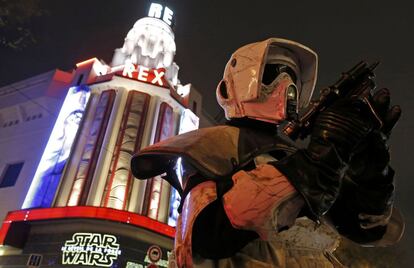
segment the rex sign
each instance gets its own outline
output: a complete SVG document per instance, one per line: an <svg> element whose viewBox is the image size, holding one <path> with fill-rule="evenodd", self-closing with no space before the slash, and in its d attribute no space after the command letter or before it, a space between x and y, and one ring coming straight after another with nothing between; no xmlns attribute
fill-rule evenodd
<svg viewBox="0 0 414 268"><path fill-rule="evenodd" d="M165 69L163 68L155 69L151 69L147 67L134 64L131 63L127 61L124 66L124 68L122 72L122 76L136 80L162 87L169 88L168 84L165 78Z"/></svg>
<svg viewBox="0 0 414 268"><path fill-rule="evenodd" d="M173 17L174 13L171 9L166 6L164 7L160 4L156 3L152 3L149 10L148 15L150 17L161 19L170 26L172 26L173 22Z"/></svg>

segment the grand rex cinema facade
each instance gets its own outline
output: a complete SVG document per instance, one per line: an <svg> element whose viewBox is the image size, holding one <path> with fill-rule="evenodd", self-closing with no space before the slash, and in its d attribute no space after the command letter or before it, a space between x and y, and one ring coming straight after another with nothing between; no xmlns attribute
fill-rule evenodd
<svg viewBox="0 0 414 268"><path fill-rule="evenodd" d="M131 155L142 148L177 134L198 128L201 114L202 98L190 84L182 85L178 78L178 65L173 61L176 49L171 25L174 14L169 7L151 3L148 16L137 21L126 37L123 47L115 50L111 65L95 58L76 64L76 68L71 72L56 70L0 88L0 150L11 153L0 156L0 217L4 218L0 231L0 267L165 267L169 252L173 246L174 228L177 215L174 209L179 202L179 195L158 176L147 181L138 181L132 176L129 165Z"/></svg>

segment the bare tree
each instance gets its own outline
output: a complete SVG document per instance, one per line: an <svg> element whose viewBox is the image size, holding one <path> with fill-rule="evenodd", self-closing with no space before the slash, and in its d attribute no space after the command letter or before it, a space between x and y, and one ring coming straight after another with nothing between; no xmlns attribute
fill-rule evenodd
<svg viewBox="0 0 414 268"><path fill-rule="evenodd" d="M13 49L21 49L35 43L36 40L32 30L32 23L35 18L44 15L45 11L40 6L40 0L0 0L0 46L1 46Z"/></svg>

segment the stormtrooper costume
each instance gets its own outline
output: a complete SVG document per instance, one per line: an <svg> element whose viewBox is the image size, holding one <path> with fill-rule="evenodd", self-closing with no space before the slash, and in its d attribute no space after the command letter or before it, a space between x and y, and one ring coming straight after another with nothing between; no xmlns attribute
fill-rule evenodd
<svg viewBox="0 0 414 268"><path fill-rule="evenodd" d="M182 196L176 233L174 253L170 263L172 267L342 267L333 254L342 236L364 245L388 245L400 240L404 225L400 214L392 207L394 170L388 165L389 157L386 141L401 112L399 106L390 107L389 91L385 89L379 90L371 99L385 126L380 130L375 129L368 116L360 112L352 100L340 100L318 115L311 134L309 143L303 149L279 133L280 125L287 120L296 120L299 112L308 105L314 89L317 73L317 54L304 45L286 39L272 38L265 41L249 44L238 49L231 57L225 68L224 75L217 88L217 99L229 121L227 125L201 129L174 137L143 149L132 158L131 165L133 173L138 179L146 179L161 174Z"/></svg>

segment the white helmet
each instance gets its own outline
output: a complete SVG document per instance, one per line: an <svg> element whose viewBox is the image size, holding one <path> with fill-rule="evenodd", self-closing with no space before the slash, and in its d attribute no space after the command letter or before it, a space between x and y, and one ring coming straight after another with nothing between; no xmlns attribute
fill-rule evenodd
<svg viewBox="0 0 414 268"><path fill-rule="evenodd" d="M317 69L317 54L306 46L296 42L284 39L272 38L263 41L245 45L234 52L226 65L223 77L216 90L217 101L224 110L226 119L246 117L273 123L278 123L287 118L289 113L288 100L293 101L296 112L309 104L316 83Z"/></svg>

